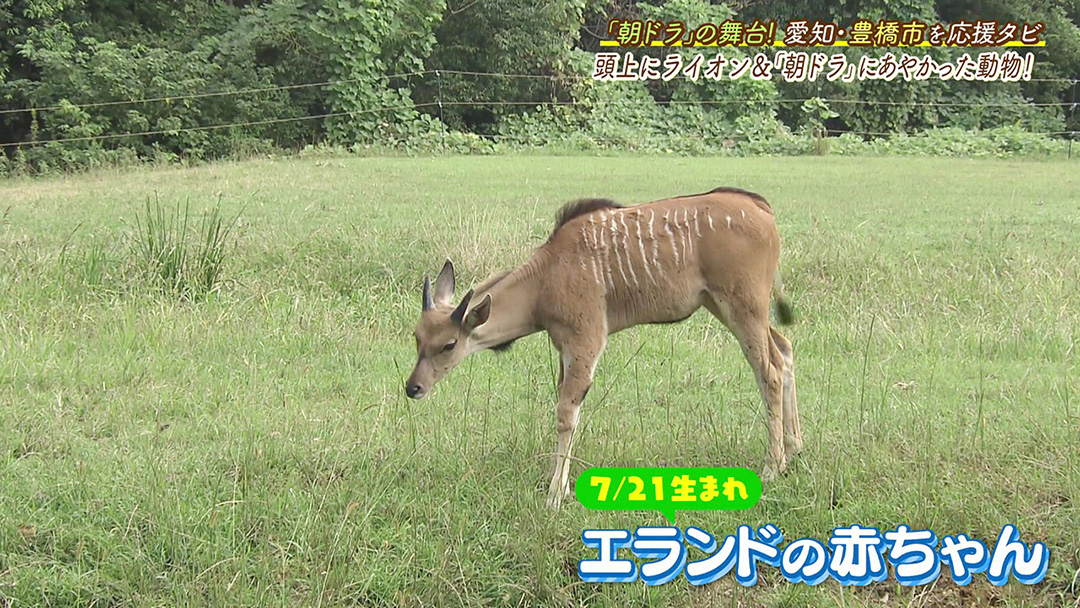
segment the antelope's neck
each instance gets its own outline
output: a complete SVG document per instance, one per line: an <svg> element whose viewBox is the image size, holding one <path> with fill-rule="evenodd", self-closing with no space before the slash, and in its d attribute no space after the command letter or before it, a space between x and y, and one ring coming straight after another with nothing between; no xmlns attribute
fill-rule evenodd
<svg viewBox="0 0 1080 608"><path fill-rule="evenodd" d="M501 279L484 281L473 298L473 302L480 302L486 293L492 297L491 311L488 320L473 332L470 342L470 352L475 352L503 344L536 332L541 329L535 321L535 305L539 292L537 277L531 266L526 265L511 272Z"/></svg>

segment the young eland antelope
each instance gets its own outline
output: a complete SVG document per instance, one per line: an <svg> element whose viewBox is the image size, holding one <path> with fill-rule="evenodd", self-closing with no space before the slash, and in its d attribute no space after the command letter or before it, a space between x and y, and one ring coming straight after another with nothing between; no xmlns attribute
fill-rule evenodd
<svg viewBox="0 0 1080 608"><path fill-rule="evenodd" d="M783 298L778 269L780 241L771 208L763 197L740 189L719 188L710 192L627 207L602 199L581 200L562 207L552 234L522 267L489 277L454 306L454 267L448 260L432 286L428 277L424 279L422 315L415 332L418 361L404 388L409 398L423 398L444 375L472 353L487 349L504 350L516 339L545 329L561 357L557 412L558 443L547 503L556 509L569 493L570 455L582 403L590 387L598 360L610 334L639 324L679 322L703 306L732 330L752 368L767 409L768 447L763 477L767 482L786 469L790 457L802 449L791 343L769 324L770 297L775 295L778 320L789 324L792 311Z"/></svg>

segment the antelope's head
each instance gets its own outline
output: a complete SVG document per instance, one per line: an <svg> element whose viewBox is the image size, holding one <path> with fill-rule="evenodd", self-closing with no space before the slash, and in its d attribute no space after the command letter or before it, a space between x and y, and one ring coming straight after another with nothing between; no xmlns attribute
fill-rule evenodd
<svg viewBox="0 0 1080 608"><path fill-rule="evenodd" d="M490 295L486 295L478 304L470 306L473 294L471 289L455 307L453 303L455 284L453 264L448 259L435 281L434 292L429 278L425 276L422 297L422 315L415 331L418 356L417 363L405 386L406 396L416 399L423 398L445 374L460 363L471 351L469 342L474 330L488 320L491 304Z"/></svg>

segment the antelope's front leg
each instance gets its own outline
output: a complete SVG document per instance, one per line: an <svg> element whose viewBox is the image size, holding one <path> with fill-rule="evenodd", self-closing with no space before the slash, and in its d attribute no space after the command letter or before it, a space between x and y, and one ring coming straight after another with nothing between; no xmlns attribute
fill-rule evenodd
<svg viewBox="0 0 1080 608"><path fill-rule="evenodd" d="M569 496L571 450L583 400L591 385L593 370L598 352L595 356L563 354L562 380L558 390L559 398L556 415L557 421L558 442L555 457L554 469L548 492L547 506L556 509L560 507L563 499Z"/></svg>

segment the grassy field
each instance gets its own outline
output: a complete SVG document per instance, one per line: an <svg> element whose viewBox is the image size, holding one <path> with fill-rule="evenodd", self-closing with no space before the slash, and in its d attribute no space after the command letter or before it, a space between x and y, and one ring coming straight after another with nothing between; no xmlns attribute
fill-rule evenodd
<svg viewBox="0 0 1080 608"><path fill-rule="evenodd" d="M417 159L311 158L0 183L0 605L21 606L580 606L1072 606L1080 593L1080 391L1077 344L1080 329L1080 164L894 158L651 159L514 157ZM460 287L523 261L547 237L557 207L572 198L602 196L633 203L722 186L751 188L773 202L784 243L781 262L798 321L784 332L794 341L806 449L750 512L680 512L678 522L726 535L740 524L776 524L788 537L827 540L835 526L910 526L993 541L1005 523L1017 524L1024 542L1044 541L1052 551L1048 575L1041 585L992 587L981 574L970 587L956 587L945 570L936 584L909 589L888 581L861 588L791 585L767 565L756 588L741 588L732 575L700 589L681 578L659 587L583 584L576 575L576 561L591 555L580 540L583 528L663 524L659 512L590 512L573 501L557 514L543 509L554 435L556 355L543 335L522 340L507 354L480 353L468 360L421 402L407 402L401 387L416 358L411 332L419 314L421 277L454 259ZM703 310L683 324L630 329L612 339L583 412L574 475L587 466L747 466L760 471L765 455L764 407L735 340ZM220 203L226 218L236 217L218 292L186 299L153 286L132 246L150 198L169 206L187 203L197 218Z"/></svg>

